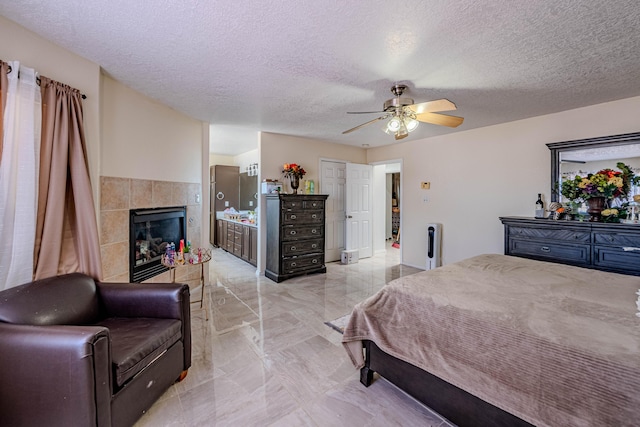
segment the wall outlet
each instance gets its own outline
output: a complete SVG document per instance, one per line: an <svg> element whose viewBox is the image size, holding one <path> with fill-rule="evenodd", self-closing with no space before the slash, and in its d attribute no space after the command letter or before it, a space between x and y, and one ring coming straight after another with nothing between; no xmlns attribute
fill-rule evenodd
<svg viewBox="0 0 640 427"><path fill-rule="evenodd" d="M430 182L421 182L421 189L430 189Z"/></svg>
<svg viewBox="0 0 640 427"><path fill-rule="evenodd" d="M229 207L229 201L225 201L224 204L225 207Z"/></svg>
<svg viewBox="0 0 640 427"><path fill-rule="evenodd" d="M200 203L200 194L196 194L195 197L195 203L198 204Z"/></svg>
<svg viewBox="0 0 640 427"><path fill-rule="evenodd" d="M252 207L253 207L253 201L249 201L249 206Z"/></svg>

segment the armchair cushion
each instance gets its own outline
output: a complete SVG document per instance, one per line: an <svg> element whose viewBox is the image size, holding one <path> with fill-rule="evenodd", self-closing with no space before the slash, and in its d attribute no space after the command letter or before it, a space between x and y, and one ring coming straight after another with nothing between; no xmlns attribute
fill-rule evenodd
<svg viewBox="0 0 640 427"><path fill-rule="evenodd" d="M174 319L140 318L110 318L99 322L95 325L104 326L109 330L112 345L111 350L113 370L117 386L120 387L144 368L181 338L181 322Z"/></svg>

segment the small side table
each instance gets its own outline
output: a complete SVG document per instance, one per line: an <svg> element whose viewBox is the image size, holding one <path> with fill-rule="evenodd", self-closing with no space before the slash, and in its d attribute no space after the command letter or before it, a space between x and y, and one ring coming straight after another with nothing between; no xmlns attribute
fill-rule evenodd
<svg viewBox="0 0 640 427"><path fill-rule="evenodd" d="M163 265L169 269L172 283L175 283L176 269L182 267L200 265L200 276L201 298L195 301L189 301L193 304L196 303L200 303L200 309L204 308L205 314L205 320L208 321L208 310L204 307L205 299L205 290L204 267L211 259L211 253L208 251L202 254L201 261L192 263L186 262L180 263L182 264L176 262L172 263L168 263L164 254L161 261Z"/></svg>

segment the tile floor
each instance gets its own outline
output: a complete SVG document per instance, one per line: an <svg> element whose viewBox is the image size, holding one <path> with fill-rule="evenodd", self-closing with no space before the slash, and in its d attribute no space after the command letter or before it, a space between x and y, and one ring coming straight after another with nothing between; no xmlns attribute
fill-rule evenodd
<svg viewBox="0 0 640 427"><path fill-rule="evenodd" d="M135 427L158 426L423 426L443 427L451 425L383 379L377 379L368 389L359 383L359 373L351 364L340 343L341 335L323 323L348 314L356 303L373 294L392 279L419 271L415 268L399 265L399 250L389 247L386 253L349 265L329 262L326 273L293 278L278 284L264 277L256 277L255 268L219 249L213 249L210 282L205 291L208 298L209 321L205 321L203 312L196 303L192 305L192 366L185 380L172 386L138 422Z"/></svg>

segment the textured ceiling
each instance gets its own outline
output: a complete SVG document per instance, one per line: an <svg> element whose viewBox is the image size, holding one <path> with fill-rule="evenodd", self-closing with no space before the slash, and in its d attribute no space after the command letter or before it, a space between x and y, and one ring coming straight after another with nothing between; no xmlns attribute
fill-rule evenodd
<svg viewBox="0 0 640 427"><path fill-rule="evenodd" d="M595 1L468 0L394 1L295 0L283 1L247 0L243 1L57 0L0 0L0 14L61 46L100 65L113 78L188 115L227 129L273 132L321 139L347 144L376 146L395 143L393 137L382 132L380 122L344 136L341 132L377 116L349 115L345 112L381 110L383 102L391 97L391 84L401 81L409 86L408 96L419 102L446 97L456 103L465 123L454 129L422 123L407 139L414 139L449 133L640 95L640 7L637 0ZM237 149L215 148L217 135L213 135L214 152L237 155Z"/></svg>

